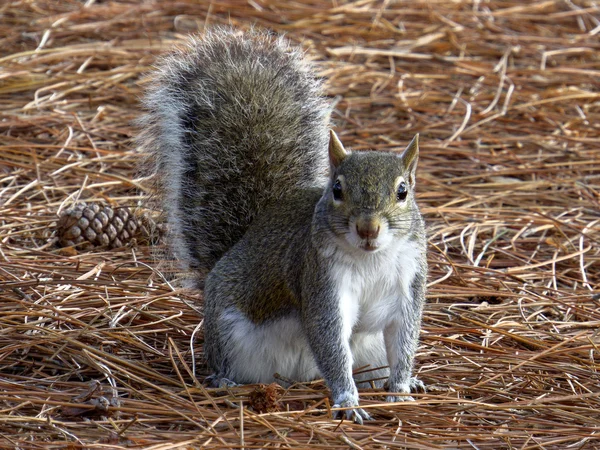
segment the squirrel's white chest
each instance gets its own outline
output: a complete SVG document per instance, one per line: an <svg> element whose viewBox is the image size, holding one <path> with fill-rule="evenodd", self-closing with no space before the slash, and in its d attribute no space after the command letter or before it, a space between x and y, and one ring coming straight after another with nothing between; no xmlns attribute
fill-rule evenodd
<svg viewBox="0 0 600 450"><path fill-rule="evenodd" d="M383 254L365 255L370 257L347 264L343 262L336 263L333 268L333 278L339 280L338 289L340 310L344 319L344 332L348 337L353 333L374 333L382 330L392 321L406 315L407 306L413 301L410 287L418 270L418 263L420 252L418 244L404 241Z"/></svg>

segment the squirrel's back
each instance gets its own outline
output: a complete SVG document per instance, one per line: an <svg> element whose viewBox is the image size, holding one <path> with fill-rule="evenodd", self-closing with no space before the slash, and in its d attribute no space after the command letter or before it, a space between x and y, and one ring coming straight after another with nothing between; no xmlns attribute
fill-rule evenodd
<svg viewBox="0 0 600 450"><path fill-rule="evenodd" d="M328 159L327 155L329 108L321 92L321 82L315 76L300 50L289 46L287 40L256 31L241 33L228 29L215 29L200 37L191 38L186 46L165 57L158 63L156 73L144 100L145 114L140 122L142 130L139 143L146 156L146 169L153 175L159 206L166 212L172 251L184 269L191 269L203 277L230 247L240 239L256 215L268 204L299 187L324 186L327 175Z"/></svg>

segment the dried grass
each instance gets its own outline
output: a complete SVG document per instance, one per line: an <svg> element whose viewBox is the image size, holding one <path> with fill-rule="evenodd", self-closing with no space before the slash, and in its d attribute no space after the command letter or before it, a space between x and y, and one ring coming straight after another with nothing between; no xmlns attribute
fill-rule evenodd
<svg viewBox="0 0 600 450"><path fill-rule="evenodd" d="M600 6L592 0L493 1L335 1L231 0L215 3L181 0L173 2L9 0L0 6L0 440L2 448L253 448L588 449L600 447L598 352L600 315L600 57ZM430 229L430 287L417 369L431 390L410 404L382 404L382 391L361 391L362 401L376 419L362 426L328 419L328 393L322 382L256 391L254 385L223 392L203 389L204 366L193 367L191 339L198 358L202 351L198 295L170 286L144 246L67 255L53 245L53 228L58 212L79 199L134 206L138 198L131 138L144 76L155 57L189 32L210 24L230 22L244 29L252 24L270 27L305 45L328 81L328 93L342 96L335 117L345 143L356 148L398 149L417 132L421 133L420 200ZM273 412L258 413L260 391Z"/></svg>

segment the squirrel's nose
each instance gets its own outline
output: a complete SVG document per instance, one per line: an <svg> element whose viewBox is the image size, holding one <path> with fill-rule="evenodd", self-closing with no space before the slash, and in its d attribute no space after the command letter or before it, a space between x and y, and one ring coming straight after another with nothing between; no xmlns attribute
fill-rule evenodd
<svg viewBox="0 0 600 450"><path fill-rule="evenodd" d="M358 236L362 239L375 239L378 237L380 230L380 221L373 219L361 220L359 219L356 224L356 229Z"/></svg>

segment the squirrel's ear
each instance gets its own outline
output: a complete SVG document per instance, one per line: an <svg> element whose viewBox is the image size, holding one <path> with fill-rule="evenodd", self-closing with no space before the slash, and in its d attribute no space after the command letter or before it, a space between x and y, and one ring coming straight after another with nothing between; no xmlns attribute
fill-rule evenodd
<svg viewBox="0 0 600 450"><path fill-rule="evenodd" d="M404 166L407 170L409 174L409 183L413 188L415 184L415 178L418 158L419 152L419 134L416 134L412 140L404 151L400 156L401 159Z"/></svg>
<svg viewBox="0 0 600 450"><path fill-rule="evenodd" d="M329 150L329 157L331 166L334 168L338 167L341 163L348 155L349 153L344 149L343 145L334 131L330 129Z"/></svg>

